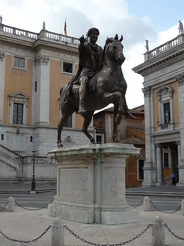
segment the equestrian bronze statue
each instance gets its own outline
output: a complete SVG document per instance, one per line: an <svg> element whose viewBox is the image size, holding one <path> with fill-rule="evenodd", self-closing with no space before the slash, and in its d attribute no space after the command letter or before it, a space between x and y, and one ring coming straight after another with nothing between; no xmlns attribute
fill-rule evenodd
<svg viewBox="0 0 184 246"><path fill-rule="evenodd" d="M79 69L76 75L68 84L61 88L60 92L62 116L58 125L58 132L57 141L58 147L62 147L61 134L64 124L71 115L75 112L81 114L84 119L82 131L89 139L91 143L95 144L95 139L88 133L88 126L90 125L94 112L107 106L111 103L114 105L113 136L112 137L113 142L118 142L117 133L117 125L121 122L123 111L126 117L134 118L129 111L127 106L125 97L127 86L121 67L125 59L123 52L123 47L122 43L123 37L119 39L117 33L114 38L107 38L103 51L100 46L96 45L96 43L99 33L98 29L92 27L88 32L89 40L84 39L83 35L80 39L79 50Z"/></svg>

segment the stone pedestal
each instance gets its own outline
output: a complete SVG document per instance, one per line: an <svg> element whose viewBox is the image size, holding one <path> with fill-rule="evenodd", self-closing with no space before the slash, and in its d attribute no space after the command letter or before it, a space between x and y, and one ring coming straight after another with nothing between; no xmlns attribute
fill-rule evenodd
<svg viewBox="0 0 184 246"><path fill-rule="evenodd" d="M67 148L55 149L48 153L49 156L57 160L57 195L53 203L49 208L49 212L51 216L86 223L97 223L110 224L108 225L134 222L138 222L138 211L131 209L126 200L125 193L125 169L127 157L131 154L139 154L140 150L132 145L124 144L118 144L108 143L110 144L84 145L75 146Z"/></svg>

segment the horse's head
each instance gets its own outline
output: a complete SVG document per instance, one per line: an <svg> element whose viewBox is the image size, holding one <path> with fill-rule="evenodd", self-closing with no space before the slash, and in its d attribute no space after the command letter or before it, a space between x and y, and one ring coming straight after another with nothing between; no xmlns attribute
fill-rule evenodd
<svg viewBox="0 0 184 246"><path fill-rule="evenodd" d="M115 60L118 64L119 65L121 66L125 59L123 52L123 45L121 43L123 39L123 38L122 34L121 37L118 41L118 35L116 34L114 38L107 38L104 48L104 52L106 56L107 54L111 59L115 59Z"/></svg>

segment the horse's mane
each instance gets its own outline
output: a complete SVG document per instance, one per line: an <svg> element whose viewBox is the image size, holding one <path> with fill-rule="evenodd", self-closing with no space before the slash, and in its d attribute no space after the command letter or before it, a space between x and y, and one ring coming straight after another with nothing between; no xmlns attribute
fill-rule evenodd
<svg viewBox="0 0 184 246"><path fill-rule="evenodd" d="M117 41L118 39L118 35L117 33L113 39L113 37L109 38L107 37L104 47L103 52L103 61L104 59L105 55L107 48L108 50L109 44L113 43L113 41ZM123 39L123 37L121 34L121 38L119 39L120 43Z"/></svg>

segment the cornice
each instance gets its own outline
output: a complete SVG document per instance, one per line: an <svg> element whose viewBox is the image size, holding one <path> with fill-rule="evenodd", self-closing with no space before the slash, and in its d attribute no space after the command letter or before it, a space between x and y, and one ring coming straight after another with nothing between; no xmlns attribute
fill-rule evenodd
<svg viewBox="0 0 184 246"><path fill-rule="evenodd" d="M22 38L18 36L18 38L17 39L14 35L10 36L10 34L6 35L2 35L0 32L0 43L2 43L8 46L22 46L22 47L31 49L34 53L38 48L40 48L44 47L46 49L50 49L59 51L63 52L63 51L68 53L78 55L78 47L77 45L75 46L71 44L66 44L60 43L56 41L52 41L41 39L43 38L39 39L35 40L36 39L31 40L27 40L26 37L22 37Z"/></svg>
<svg viewBox="0 0 184 246"><path fill-rule="evenodd" d="M19 38L15 38L14 36L10 37L9 35L1 35L0 33L0 43L3 43L7 45L14 45L26 47L33 48L33 42L31 42L27 40L24 38L25 39L21 38L23 39Z"/></svg>
<svg viewBox="0 0 184 246"><path fill-rule="evenodd" d="M39 39L35 41L33 45L34 49L39 49L37 48L43 47L55 50L68 52L69 53L78 54L78 46L76 46L68 44L65 45L65 44L54 42L50 42L47 40L46 40Z"/></svg>

